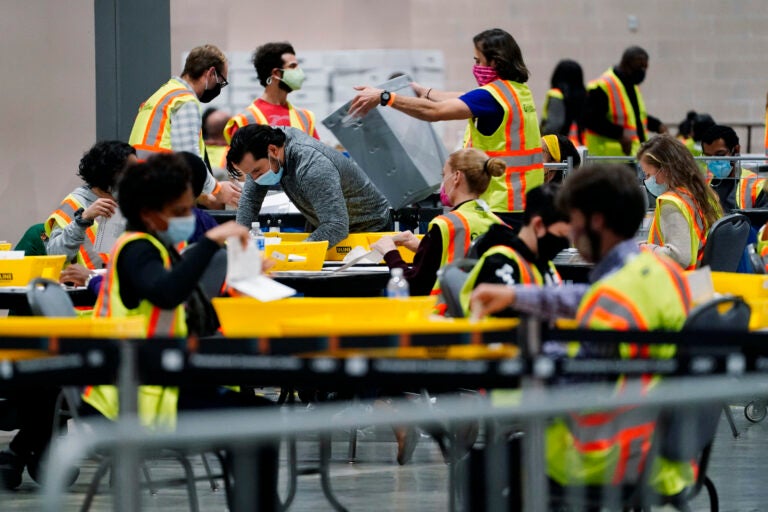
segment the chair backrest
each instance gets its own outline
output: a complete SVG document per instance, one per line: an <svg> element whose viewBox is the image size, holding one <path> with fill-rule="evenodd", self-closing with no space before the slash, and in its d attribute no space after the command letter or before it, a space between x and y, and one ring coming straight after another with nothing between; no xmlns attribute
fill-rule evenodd
<svg viewBox="0 0 768 512"><path fill-rule="evenodd" d="M747 217L740 214L731 214L718 219L710 228L702 257L701 266L708 265L714 271L734 272L737 270L749 237L751 225Z"/></svg>
<svg viewBox="0 0 768 512"><path fill-rule="evenodd" d="M226 277L227 265L227 254L226 249L219 249L214 255L200 278L199 283L206 296L209 300L215 297L219 297Z"/></svg>
<svg viewBox="0 0 768 512"><path fill-rule="evenodd" d="M36 278L29 283L26 293L31 312L35 316L58 317L72 317L76 316L74 305L68 294L58 282L43 278Z"/></svg>
<svg viewBox="0 0 768 512"><path fill-rule="evenodd" d="M465 317L460 300L460 294L469 272L473 268L477 261L473 259L461 259L447 265L440 271L439 280L441 290L441 294L447 306L446 312L446 316L454 318L461 318Z"/></svg>
<svg viewBox="0 0 768 512"><path fill-rule="evenodd" d="M766 264L762 257L758 254L756 248L756 244L752 243L747 246L747 253L749 260L751 264L751 272L757 274L766 274Z"/></svg>

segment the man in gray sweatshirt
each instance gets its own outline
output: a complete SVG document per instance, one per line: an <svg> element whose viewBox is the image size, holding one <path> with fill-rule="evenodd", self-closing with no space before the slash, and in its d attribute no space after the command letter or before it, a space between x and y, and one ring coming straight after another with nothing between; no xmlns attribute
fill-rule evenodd
<svg viewBox="0 0 768 512"><path fill-rule="evenodd" d="M330 246L336 245L352 232L373 232L391 229L387 199L356 164L337 151L296 129L288 127L275 128L265 125L248 125L235 132L227 158L227 168L232 176L247 175L237 211L237 222L248 227L256 220L269 187L279 183L286 194L314 229L308 241L328 240Z"/></svg>

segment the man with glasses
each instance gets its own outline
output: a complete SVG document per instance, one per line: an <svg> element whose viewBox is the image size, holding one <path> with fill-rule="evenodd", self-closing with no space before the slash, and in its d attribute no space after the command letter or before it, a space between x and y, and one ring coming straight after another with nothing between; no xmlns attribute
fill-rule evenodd
<svg viewBox="0 0 768 512"><path fill-rule="evenodd" d="M138 157L143 160L154 153L187 151L205 159L206 150L202 134L202 108L200 103L208 103L218 96L222 88L227 86L228 65L226 57L220 49L212 45L204 45L191 50L186 60L183 72L180 77L174 76L141 104L128 142L136 148ZM220 207L223 203L237 206L240 195L240 189L229 181L219 182L209 173L199 200L203 205Z"/></svg>
<svg viewBox="0 0 768 512"><path fill-rule="evenodd" d="M293 46L287 42L271 42L258 47L251 58L261 85L265 88L263 94L257 98L242 112L230 119L225 128L224 137L229 143L238 129L249 124L260 124L274 126L288 126L296 128L317 139L315 114L308 110L294 107L286 98L290 93L300 89L305 79L304 71L300 68Z"/></svg>

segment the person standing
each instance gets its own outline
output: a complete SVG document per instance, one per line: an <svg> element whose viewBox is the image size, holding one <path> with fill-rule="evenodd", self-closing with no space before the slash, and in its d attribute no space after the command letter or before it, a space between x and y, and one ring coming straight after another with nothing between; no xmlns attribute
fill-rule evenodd
<svg viewBox="0 0 768 512"><path fill-rule="evenodd" d="M175 76L163 85L141 104L130 135L129 143L135 147L140 160L144 160L149 156L157 153L187 151L205 159L206 150L202 132L202 110L201 103L208 103L218 96L222 88L228 85L227 77L228 71L227 59L221 50L213 45L204 45L192 49L187 57L181 77ZM218 203L236 206L240 196L240 189L230 181L217 182L213 175L209 175L205 184L201 201L209 204ZM205 196L212 194L215 198L214 202Z"/></svg>
<svg viewBox="0 0 768 512"><path fill-rule="evenodd" d="M600 77L590 82L587 88L587 99L585 119L586 131L586 144L590 155L599 156L611 156L632 155L636 153L641 143L648 139L648 131L663 133L667 131L666 126L657 119L648 115L639 86L645 78L649 60L647 52L638 46L626 48L618 65L608 70Z"/></svg>
<svg viewBox="0 0 768 512"><path fill-rule="evenodd" d="M231 118L225 127L224 134L226 141L230 142L238 129L249 124L261 124L273 126L289 126L300 130L317 139L316 123L315 114L308 110L294 107L288 100L288 95L292 92L300 89L305 79L304 71L300 68L293 46L287 42L271 42L258 47L253 55L252 61L260 82L265 89L262 95L258 98L242 112Z"/></svg>
<svg viewBox="0 0 768 512"><path fill-rule="evenodd" d="M530 76L515 38L502 29L490 29L477 34L473 39L475 64L472 71L479 87L466 93L438 91L415 83L411 84L417 97L409 97L367 86L356 86L358 93L352 100L349 115L363 116L377 106L390 107L424 121L469 120L464 144L484 151L488 156L502 159L507 165L504 175L493 178L486 191L480 196L494 212L512 212L525 210L525 192L544 183L544 178L538 116L532 94L526 83Z"/></svg>
<svg viewBox="0 0 768 512"><path fill-rule="evenodd" d="M583 71L579 63L569 59L559 61L553 72L550 83L551 87L547 92L541 116L541 135L551 134L568 136L575 146L583 145L584 115L586 96L586 91L584 86Z"/></svg>

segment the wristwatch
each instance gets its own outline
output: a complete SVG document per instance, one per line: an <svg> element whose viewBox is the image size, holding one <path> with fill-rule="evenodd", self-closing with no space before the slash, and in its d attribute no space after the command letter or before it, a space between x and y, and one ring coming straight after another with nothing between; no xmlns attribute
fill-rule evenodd
<svg viewBox="0 0 768 512"><path fill-rule="evenodd" d="M387 106L391 98L391 93L385 90L381 93L380 98L380 102L381 106Z"/></svg>
<svg viewBox="0 0 768 512"><path fill-rule="evenodd" d="M94 223L94 219L84 219L82 216L84 209L82 207L75 211L74 216L75 221L77 225L86 228L92 226Z"/></svg>

